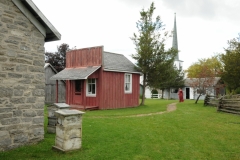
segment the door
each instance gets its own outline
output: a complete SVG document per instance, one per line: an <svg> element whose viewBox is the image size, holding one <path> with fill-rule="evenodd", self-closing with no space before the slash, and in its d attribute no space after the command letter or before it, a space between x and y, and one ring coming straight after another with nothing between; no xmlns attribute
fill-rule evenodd
<svg viewBox="0 0 240 160"><path fill-rule="evenodd" d="M193 88L190 87L190 99L194 99L194 92Z"/></svg>
<svg viewBox="0 0 240 160"><path fill-rule="evenodd" d="M186 99L190 99L190 88L186 88Z"/></svg>
<svg viewBox="0 0 240 160"><path fill-rule="evenodd" d="M76 80L74 81L73 94L73 104L77 104L81 105L82 104L83 90L83 80Z"/></svg>

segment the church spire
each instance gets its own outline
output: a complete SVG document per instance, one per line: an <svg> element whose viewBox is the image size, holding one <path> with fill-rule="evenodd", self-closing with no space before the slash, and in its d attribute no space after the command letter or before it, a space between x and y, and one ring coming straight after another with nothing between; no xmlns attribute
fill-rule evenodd
<svg viewBox="0 0 240 160"><path fill-rule="evenodd" d="M172 47L177 50L178 50L178 46L177 33L176 18L176 13L174 13L174 23L173 36ZM179 58L179 57L178 52L175 58L175 60L177 60L178 62Z"/></svg>

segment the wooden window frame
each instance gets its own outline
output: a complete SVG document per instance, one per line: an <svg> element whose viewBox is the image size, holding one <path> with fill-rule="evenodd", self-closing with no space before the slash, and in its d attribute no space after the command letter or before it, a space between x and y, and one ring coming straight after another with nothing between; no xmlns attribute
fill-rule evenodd
<svg viewBox="0 0 240 160"><path fill-rule="evenodd" d="M86 96L91 97L96 97L97 85L96 83L97 79L93 78L91 79L87 79L86 82L87 82L86 85ZM93 90L92 89L89 93L89 86L91 85L95 85L94 92L96 93L92 93ZM92 82L89 83L89 80L93 80L93 79L96 81Z"/></svg>
<svg viewBox="0 0 240 160"><path fill-rule="evenodd" d="M128 93L132 93L132 74L126 73L124 75L124 89L125 93L130 94ZM127 84L129 84L129 89L127 88ZM127 77L127 76L129 76L129 81Z"/></svg>

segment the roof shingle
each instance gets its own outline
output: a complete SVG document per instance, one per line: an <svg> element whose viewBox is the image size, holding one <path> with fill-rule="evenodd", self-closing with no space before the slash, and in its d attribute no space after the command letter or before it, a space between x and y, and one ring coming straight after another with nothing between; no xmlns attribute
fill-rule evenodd
<svg viewBox="0 0 240 160"><path fill-rule="evenodd" d="M72 80L83 79L87 79L89 75L90 76L93 73L102 66L92 66L90 67L86 67L70 68L66 68L57 74L51 77L50 80Z"/></svg>
<svg viewBox="0 0 240 160"><path fill-rule="evenodd" d="M135 65L123 55L121 54L112 53L108 52L104 52L103 54L104 58L103 69L106 71L113 71L124 72L135 73L139 73L139 74L141 73L137 70Z"/></svg>

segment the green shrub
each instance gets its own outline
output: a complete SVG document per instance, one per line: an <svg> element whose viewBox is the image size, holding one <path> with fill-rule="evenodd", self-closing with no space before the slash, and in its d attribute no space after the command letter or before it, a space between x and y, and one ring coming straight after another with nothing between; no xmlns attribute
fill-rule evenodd
<svg viewBox="0 0 240 160"><path fill-rule="evenodd" d="M158 91L155 89L154 89L150 92L153 94L158 94Z"/></svg>

